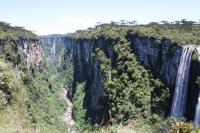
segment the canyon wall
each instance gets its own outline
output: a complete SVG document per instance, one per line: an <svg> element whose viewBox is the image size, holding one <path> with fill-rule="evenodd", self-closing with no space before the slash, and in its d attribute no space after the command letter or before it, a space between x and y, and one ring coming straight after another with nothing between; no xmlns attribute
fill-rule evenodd
<svg viewBox="0 0 200 133"><path fill-rule="evenodd" d="M50 35L46 36L41 36L40 39L42 43L43 49L44 47L44 51L45 57L47 62L54 63L59 62L60 64L60 60L59 57L63 55L61 55L63 49L67 48L72 49L72 39L68 38L64 35Z"/></svg>
<svg viewBox="0 0 200 133"><path fill-rule="evenodd" d="M175 85L176 79L179 63L181 56L183 48L180 46L176 44L171 42L171 40L167 39L163 39L160 41L154 38L145 37L141 37L136 35L130 37L132 47L137 55L138 56L138 60L143 63L145 67L150 68L153 72L164 80L168 85L173 86Z"/></svg>
<svg viewBox="0 0 200 133"><path fill-rule="evenodd" d="M98 59L94 58L95 49L98 48L102 49L108 58L113 62L114 62L116 54L114 50L115 40L105 39L100 38L96 39L76 39L68 37L53 36L46 36L41 38L43 43L49 45L49 51L50 55L49 60L56 56L60 53L63 48L68 48L72 50L73 55L74 72L73 77L73 81L72 96L77 91L75 90L77 83L86 82L86 86L85 106L90 113L90 117L95 118L102 117L104 108L104 88L103 79L104 77L100 69L100 63ZM139 36L135 34L135 35L128 36L127 40L131 43L131 46L134 52L137 56L138 61L140 62L156 76L160 78L172 89L170 89L171 101L173 95L178 69L183 47L174 43L170 40L165 38L161 40L156 39L151 37ZM190 103L195 111L195 106L197 102L198 95L195 95L194 94L197 92L197 89L188 89L193 91L190 91L188 96L190 100L187 103L187 109ZM191 87L195 80L194 75L195 72L191 70L190 78L192 76L189 87ZM186 115L189 119L193 119L194 111L188 109L186 114L192 112L192 115ZM196 66L193 61L191 69L192 69ZM52 58L52 54L56 54L53 56ZM193 95L196 96L192 98Z"/></svg>
<svg viewBox="0 0 200 133"><path fill-rule="evenodd" d="M41 71L43 71L42 70L44 66L44 59L42 46L40 41L38 40L29 40L21 39L21 40L14 41L16 40L0 40L0 46L1 50L0 51L1 55L15 67L19 66L17 65L21 65L24 63L27 69L30 70L31 68L35 68Z"/></svg>
<svg viewBox="0 0 200 133"><path fill-rule="evenodd" d="M35 67L40 71L42 71L44 66L44 60L45 62L44 56L43 49L40 41L34 41L26 40L22 40L24 41L19 41L19 46L25 60L26 65L28 69L29 70L34 67Z"/></svg>

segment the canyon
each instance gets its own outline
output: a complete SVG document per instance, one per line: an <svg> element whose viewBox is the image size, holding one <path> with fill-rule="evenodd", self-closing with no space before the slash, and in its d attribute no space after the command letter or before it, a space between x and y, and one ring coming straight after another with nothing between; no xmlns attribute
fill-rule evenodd
<svg viewBox="0 0 200 133"><path fill-rule="evenodd" d="M191 120L196 118L194 109L190 113L188 109L186 113L186 107L190 107L195 108L198 100L198 96L193 97L193 101L189 101L187 94L190 94L191 89L190 88L193 81L189 80L192 75L192 72L196 70L193 61L191 66L192 51L197 51L198 47L194 45L190 45L183 47L171 42L172 41L168 39L164 39L159 43L156 38L151 38L134 35L130 37L131 45L138 57L138 59L145 67L150 69L164 81L167 85L174 87L176 86L175 90L171 90L174 100L171 99L171 112L169 109L166 114L176 118L186 117ZM104 98L104 87L102 74L100 68L100 64L92 59L92 54L95 48L100 48L104 50L108 55L108 59L109 57L112 61L114 56L114 46L112 45L112 41L109 45L105 40L100 39L94 40L85 39L85 40L80 39L75 39L67 37L64 39L68 40L64 43L56 43L57 50L55 47L54 42L58 42L64 38L59 36L53 38L46 36L41 38L44 45L51 45L52 51L58 51L62 46L70 48L73 52L74 66L75 64L74 71L73 84L76 84L76 82L80 82L85 80L89 77L91 82L87 92L90 97L89 99L90 107L89 107L95 116L100 115L94 113L104 108L100 101ZM183 53L187 50L190 50L189 57ZM86 75L86 71L91 71L92 76ZM77 90L72 90L72 98L75 91ZM189 103L193 102L192 105ZM176 101L179 100L179 103Z"/></svg>
<svg viewBox="0 0 200 133"><path fill-rule="evenodd" d="M46 132L49 130L56 131L80 132L96 130L116 124L128 125L132 121L140 121L133 126L150 125L152 127L162 121L166 120L170 117L180 121L184 117L187 122L191 121L198 127L200 124L200 102L199 98L200 90L200 69L199 52L200 47L195 43L189 42L184 45L179 43L170 38L156 36L149 33L139 33L138 29L131 31L129 26L114 25L101 25L97 28L92 30L87 30L65 35L60 34L41 36L36 36L31 33L24 31L15 38L13 36L0 39L0 69L1 73L0 78L0 89L1 105L4 111L10 108L24 115L17 115L21 123L13 120L13 123L20 123L19 126L21 132L23 123L29 117L30 123L34 123L30 130L36 130L41 126L47 127ZM6 120L11 118L3 118Z"/></svg>

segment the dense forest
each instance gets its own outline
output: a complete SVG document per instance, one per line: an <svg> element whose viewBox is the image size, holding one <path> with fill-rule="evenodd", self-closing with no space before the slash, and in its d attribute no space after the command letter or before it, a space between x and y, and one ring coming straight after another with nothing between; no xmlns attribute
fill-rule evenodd
<svg viewBox="0 0 200 133"><path fill-rule="evenodd" d="M159 132L160 129L165 128L170 130L169 123L170 123L177 128L183 126L183 128L192 128L192 125L188 124L180 124L170 118L166 119L169 115L175 86L175 83L167 82L168 81L151 66L151 64L147 65L140 58L134 46L134 37L142 37L140 45L146 45L145 38L152 40L156 48L163 47L165 40L169 40L170 44L161 50L166 50L167 57L172 59L175 54L174 47L178 47L183 45L194 44L199 45L200 26L196 22L184 20L172 22L161 21L163 22L161 23L152 22L146 25L138 25L134 22L130 23L130 22L121 21L121 23L117 22L112 22L109 24L100 24L92 28L67 35L68 37L72 37L80 46L89 43L88 46L83 46L83 48L87 48L92 45L94 46L85 51L79 51L83 54L80 56L85 56L84 53L91 52L91 54L88 61L84 61L83 66L85 68L83 77L74 80L79 83L73 89L77 90L74 95L75 95L74 102L84 105L82 109L80 106L74 105L74 116L78 127L82 132L89 128L94 130L105 126L119 124L132 126L135 128L142 127L147 130L153 130L153 132ZM98 109L93 109L93 99L91 95L96 95L101 92L92 91L91 89L95 89L92 84L98 84L93 77L96 73L94 69L100 69L100 75L97 76L97 80L102 80L103 84L103 98L99 98L100 102L96 105ZM191 84L191 88L199 88L198 77L194 76ZM194 53L193 62L197 62L197 57ZM96 126L89 127L86 123L89 123ZM75 57L75 68L78 60ZM75 73L75 76L81 77L81 74L79 75ZM160 60L158 65L163 65ZM147 54L148 58L152 55ZM178 65L179 61L174 62ZM197 76L199 72L195 71ZM96 88L102 87L97 85ZM175 82L175 78L171 80ZM84 122L81 120L85 118ZM75 49L79 49L77 46ZM81 57L80 60L84 60Z"/></svg>
<svg viewBox="0 0 200 133"><path fill-rule="evenodd" d="M190 75L189 79L187 105L188 108L183 117L186 119L177 119L169 117L174 93L175 93L176 79L183 49L187 45L191 44L196 45L200 44L200 25L195 22L184 19L180 21L171 22L163 21L159 23L154 22L144 25L135 23L137 21L128 22L121 20L120 22L100 23L94 27L78 31L64 35L38 36L31 32L21 27L13 27L4 22L0 23L0 121L0 131L5 132L67 132L69 126L63 121L62 117L68 106L65 99L61 96L63 88L68 92L66 97L70 99L73 104L72 118L75 120L76 132L117 132L122 129L143 132L174 132L178 130L185 130L189 131L197 128L193 123L200 85L199 77L200 73L198 69L199 64L198 57L199 59L198 51L194 50L192 57Z"/></svg>
<svg viewBox="0 0 200 133"><path fill-rule="evenodd" d="M0 129L1 132L49 132L56 131L65 132L66 128L65 124L60 117L64 112L67 106L65 100L60 97L61 84L61 80L58 73L54 74L52 70L48 68L45 64L45 60L41 60L44 62L30 62L27 60L36 60L33 58L40 58L38 57L30 57L34 55L40 56L41 44L38 36L29 31L27 31L20 27L10 27L8 23L1 22L0 27L0 93L1 100L0 121L1 124ZM33 49L38 50L36 53L32 52ZM27 54L30 52L32 55ZM43 58L41 54L41 59ZM29 64L29 67L26 65Z"/></svg>

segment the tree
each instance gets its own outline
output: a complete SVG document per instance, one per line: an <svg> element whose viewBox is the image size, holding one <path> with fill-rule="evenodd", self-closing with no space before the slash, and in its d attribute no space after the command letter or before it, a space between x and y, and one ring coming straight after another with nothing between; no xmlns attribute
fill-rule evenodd
<svg viewBox="0 0 200 133"><path fill-rule="evenodd" d="M179 22L178 20L174 22L177 27L179 27L181 23L180 24L180 20Z"/></svg>
<svg viewBox="0 0 200 133"><path fill-rule="evenodd" d="M137 25L137 21L133 20L132 23L133 25Z"/></svg>
<svg viewBox="0 0 200 133"><path fill-rule="evenodd" d="M151 22L147 24L151 26L156 26L160 24L156 22Z"/></svg>
<svg viewBox="0 0 200 133"><path fill-rule="evenodd" d="M86 113L86 109L84 109L84 105L85 89L85 82L79 84L77 84L76 91L76 92L73 99L73 113L74 113L73 115L77 123L77 125L76 125L79 131L83 132L88 129L88 124L87 124L85 119Z"/></svg>
<svg viewBox="0 0 200 133"><path fill-rule="evenodd" d="M162 20L161 23L165 25L169 24L168 21Z"/></svg>
<svg viewBox="0 0 200 133"><path fill-rule="evenodd" d="M181 23L184 24L187 22L187 19L181 19Z"/></svg>
<svg viewBox="0 0 200 133"><path fill-rule="evenodd" d="M124 20L120 20L121 24L121 25L125 25L126 23L126 21Z"/></svg>

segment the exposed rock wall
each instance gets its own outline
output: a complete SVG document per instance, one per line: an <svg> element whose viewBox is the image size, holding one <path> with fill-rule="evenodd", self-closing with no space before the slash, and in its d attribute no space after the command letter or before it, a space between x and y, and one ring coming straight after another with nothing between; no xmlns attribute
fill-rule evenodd
<svg viewBox="0 0 200 133"><path fill-rule="evenodd" d="M97 118L102 116L102 111L104 108L103 102L104 96L104 85L102 81L103 80L103 76L100 69L100 62L96 59L91 56L96 48L100 48L106 53L107 57L114 61L115 55L113 41L98 39L96 40L73 40L73 48L74 70L74 84L84 81L88 81L86 93L87 98L86 100L87 104L90 114L92 114L93 118ZM168 39L163 39L160 41L155 38L144 37L133 35L128 38L135 53L138 59L145 67L150 69L153 73L159 77L169 85L171 89L171 98L172 98L178 70L182 52L183 51L183 47L177 44L172 42ZM187 119L192 120L194 119L195 110L199 94L199 86L197 82L199 77L200 73L198 69L199 61L194 61L193 59L190 73L190 77L189 75L190 82L188 86L187 109L186 114L184 115Z"/></svg>
<svg viewBox="0 0 200 133"><path fill-rule="evenodd" d="M49 35L45 36L41 36L40 39L43 45L44 51L44 52L47 62L51 63L55 63L59 62L60 63L61 59L60 61L59 57L63 49L66 48L72 49L72 39L68 38L63 35Z"/></svg>
<svg viewBox="0 0 200 133"><path fill-rule="evenodd" d="M44 65L43 51L41 43L39 40L23 40L25 39L17 40L8 39L4 40L0 40L0 52L1 56L5 56L3 58L13 65L13 67L17 67L18 65L22 66L23 63L28 70L29 70L32 68L37 68L38 70L42 70Z"/></svg>
<svg viewBox="0 0 200 133"><path fill-rule="evenodd" d="M115 59L114 44L115 40L111 40L99 38L94 40L86 39L75 39L65 38L58 36L45 36L47 37L42 37L42 41L44 45L48 45L50 49L49 52L54 54L58 55L62 49L67 47L72 50L73 56L74 68L73 83L73 87L72 94L75 94L76 90L75 89L76 84L82 82L86 81L86 93L85 104L91 115L92 111L93 117L97 117L102 115L102 111L104 108L103 102L104 98L104 90L103 77L102 73L100 69L100 63L97 59L92 56L96 48L102 49L108 58L110 58L113 63ZM173 87L175 85L177 72L182 51L182 47L174 43L167 39L164 39L160 41L154 38L144 37L133 35L128 37L128 39L131 43L132 47L140 62L142 62L144 66L150 69L154 73L158 76L162 78L167 84ZM55 42L57 44L54 46ZM55 53L51 51L56 51Z"/></svg>
<svg viewBox="0 0 200 133"><path fill-rule="evenodd" d="M157 39L154 38L142 37L135 35L136 36L131 36L130 40L133 48L138 57L139 61L143 63L146 67L150 68L153 72L159 76L171 86L174 86L176 81L176 79L179 63L181 57L182 49L184 49L180 46L174 43L171 43L171 41L167 39L163 39L160 43Z"/></svg>
<svg viewBox="0 0 200 133"><path fill-rule="evenodd" d="M73 94L75 94L75 87L78 82L81 82L86 81L86 91L85 104L90 117L94 120L95 120L99 121L103 114L104 106L103 102L104 98L104 90L103 77L102 73L100 69L100 63L98 59L97 59L93 56L94 52L94 51L97 47L105 49L105 51L109 53L107 46L104 44L103 40L74 40L72 46L73 44L73 51L74 67L73 90Z"/></svg>
<svg viewBox="0 0 200 133"><path fill-rule="evenodd" d="M132 47L137 55L139 61L142 62L145 67L149 68L158 76L159 76L171 86L175 86L176 77L180 60L182 51L183 48L167 39L164 39L160 42L154 38L143 37L137 36L131 36L130 40L131 42ZM94 64L98 64L96 63L92 63L91 56L95 49L96 48L98 47L104 50L104 51L110 59L113 59L114 54L113 45L108 43L104 40L91 41L87 40L77 40L73 42L74 55L73 56L76 64L75 72L77 72L76 77L77 75L77 80L75 81L81 80L85 80L86 76L85 73L87 70L88 65L92 66Z"/></svg>
<svg viewBox="0 0 200 133"><path fill-rule="evenodd" d="M41 71L43 70L44 64L44 56L42 47L41 42L37 41L32 41L24 40L19 42L20 44L20 50L21 50L25 60L26 65L28 69L29 70L34 67L35 67Z"/></svg>
<svg viewBox="0 0 200 133"><path fill-rule="evenodd" d="M87 71L88 71L91 59L91 55L93 51L92 52L94 45L94 43L92 41L88 40L74 40L72 44L73 46L73 51L74 67L74 80L75 82L78 81L80 82L86 80L87 76L88 76Z"/></svg>

